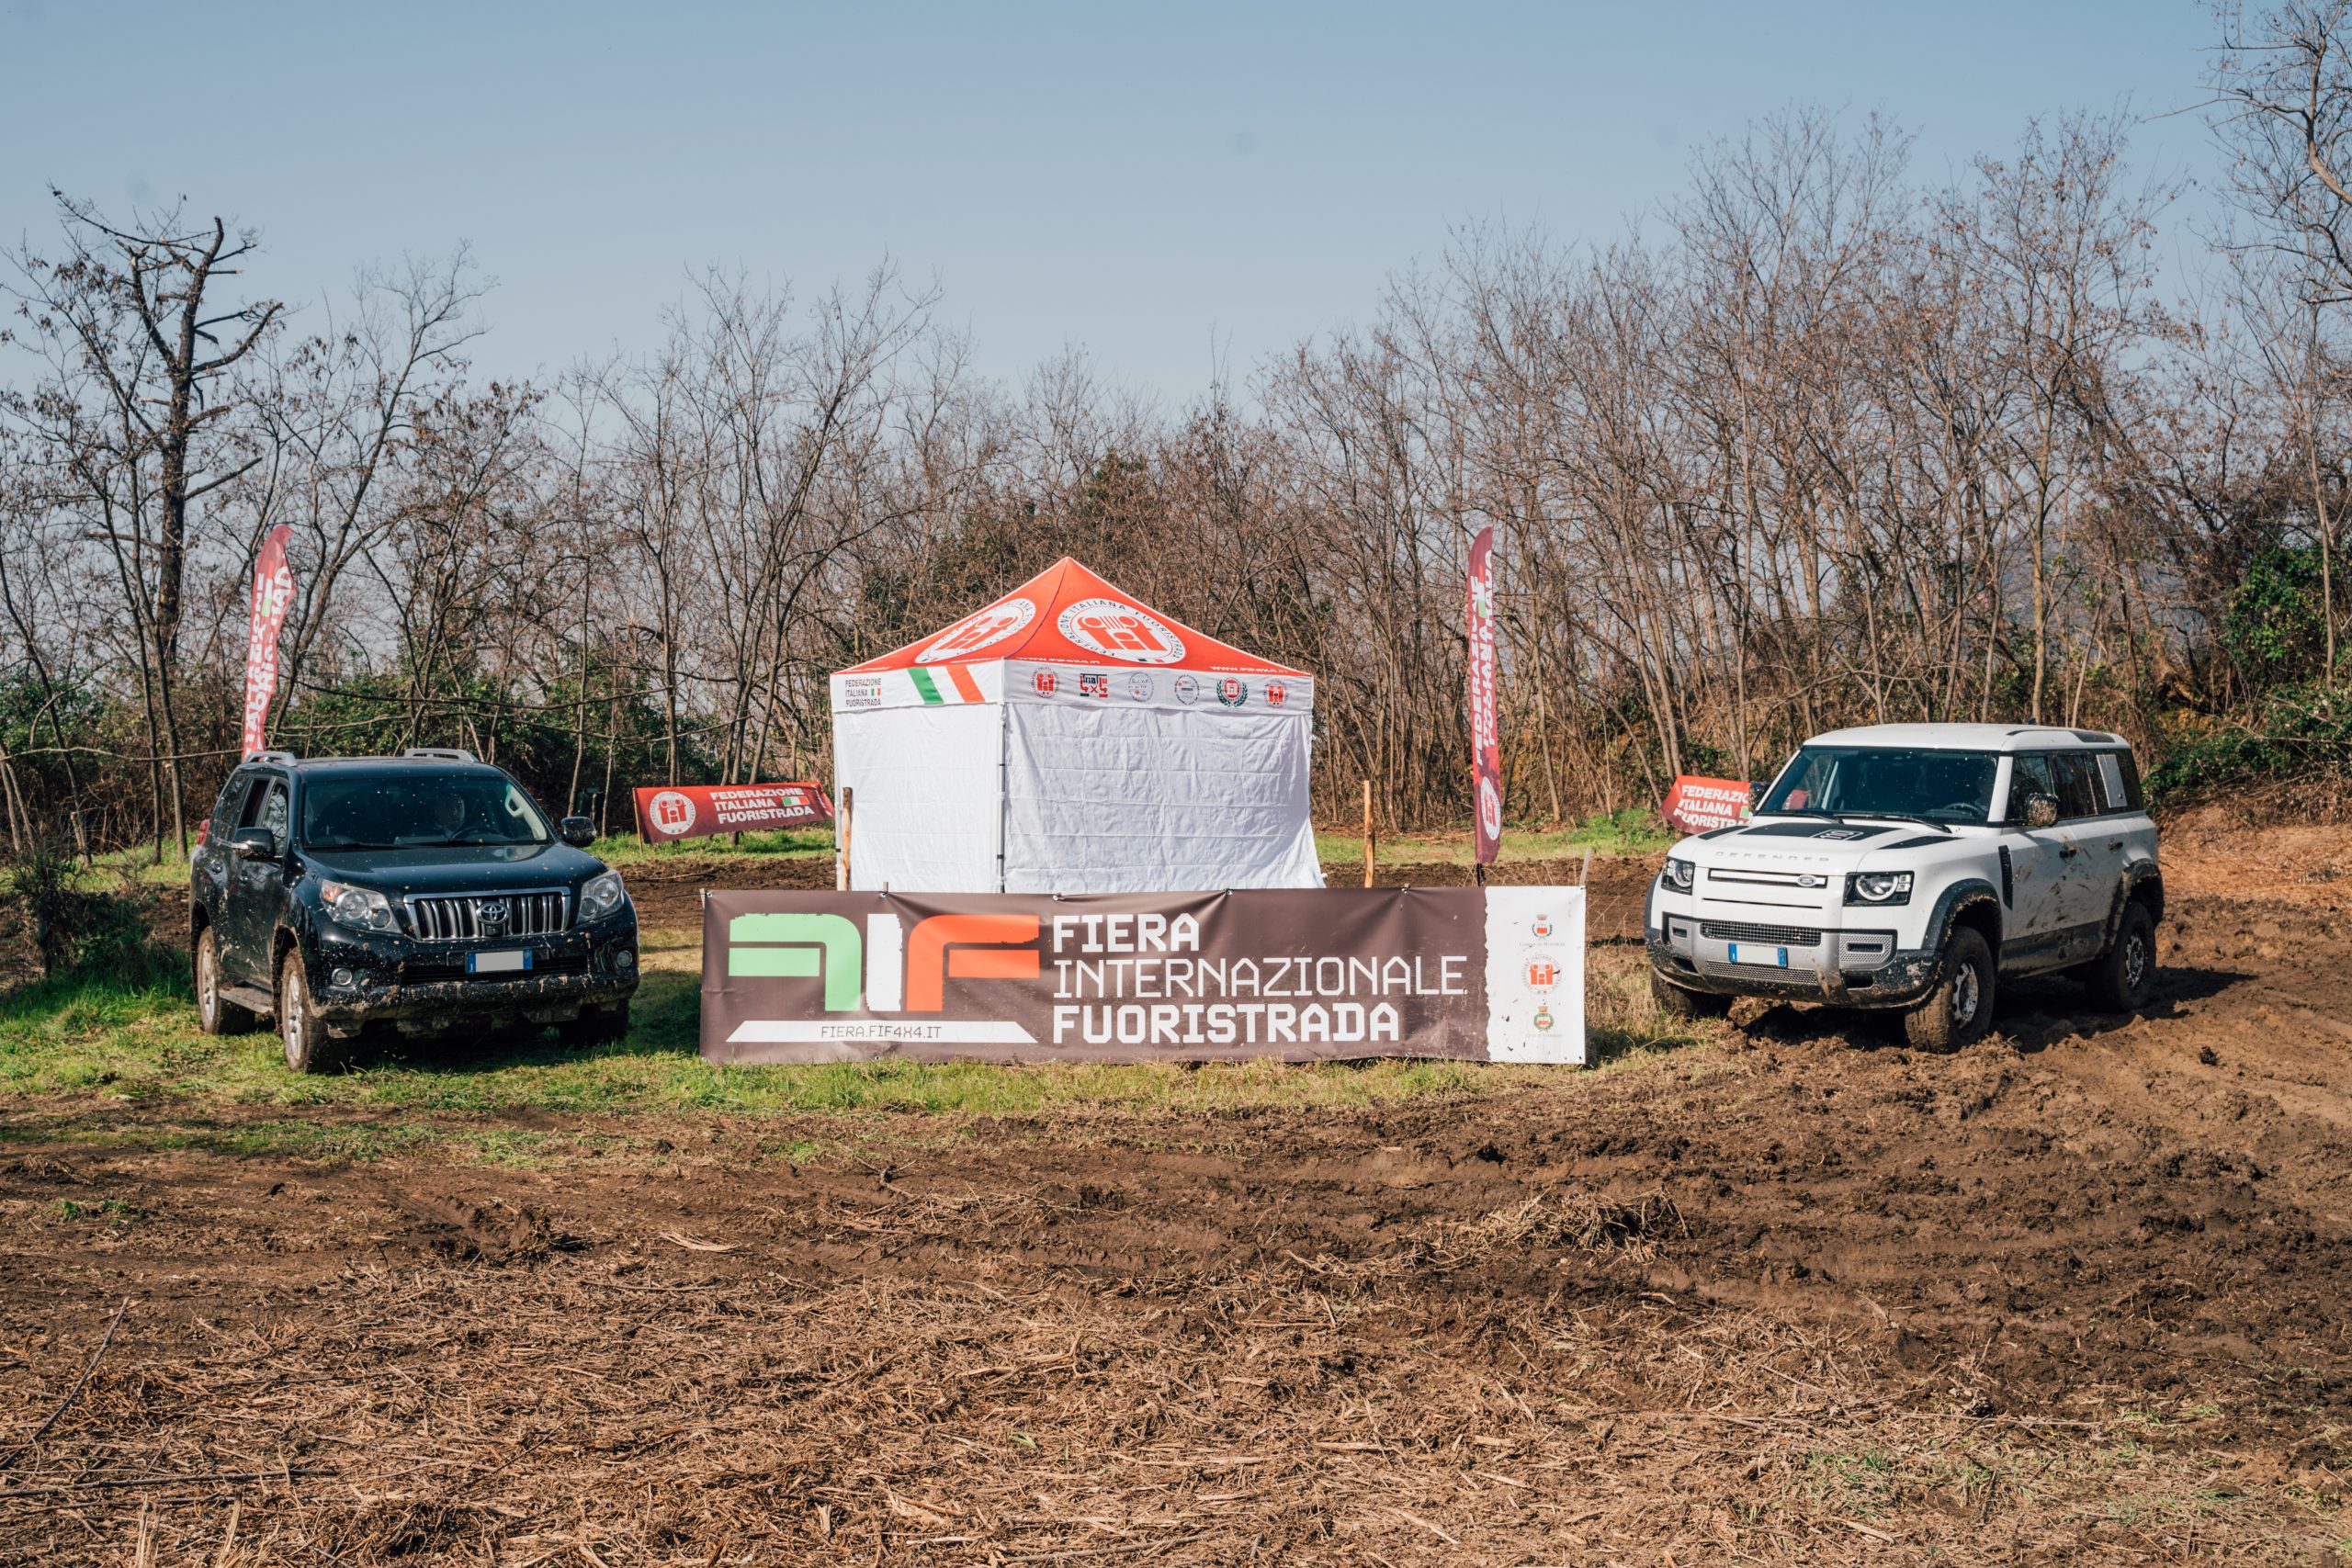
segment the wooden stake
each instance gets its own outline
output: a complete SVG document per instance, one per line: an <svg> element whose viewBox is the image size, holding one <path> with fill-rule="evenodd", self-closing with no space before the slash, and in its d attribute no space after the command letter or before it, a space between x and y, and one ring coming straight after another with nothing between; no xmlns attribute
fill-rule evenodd
<svg viewBox="0 0 2352 1568"><path fill-rule="evenodd" d="M839 851L837 878L837 890L848 891L852 884L852 840L854 801L854 787L844 786L842 791L838 817Z"/></svg>
<svg viewBox="0 0 2352 1568"><path fill-rule="evenodd" d="M1590 845L1587 845L1585 849L1578 881L1579 888L1587 886L1594 852Z"/></svg>
<svg viewBox="0 0 2352 1568"><path fill-rule="evenodd" d="M1373 788L1371 781L1367 778L1363 781L1363 832L1364 857L1363 887L1370 888L1375 885L1375 843L1373 807Z"/></svg>

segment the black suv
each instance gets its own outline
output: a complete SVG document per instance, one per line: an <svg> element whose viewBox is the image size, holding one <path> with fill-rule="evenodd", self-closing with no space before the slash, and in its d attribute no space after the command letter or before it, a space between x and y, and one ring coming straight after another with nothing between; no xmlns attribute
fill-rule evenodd
<svg viewBox="0 0 2352 1568"><path fill-rule="evenodd" d="M261 1015L275 1015L289 1068L307 1073L330 1066L342 1043L377 1023L412 1034L553 1024L571 1042L618 1038L639 981L636 913L619 875L580 848L594 840L594 822L575 816L554 829L528 794L508 773L461 750L411 750L401 757L299 761L284 752L262 752L231 775L191 864L191 933L201 1028L213 1035L243 1032Z"/></svg>

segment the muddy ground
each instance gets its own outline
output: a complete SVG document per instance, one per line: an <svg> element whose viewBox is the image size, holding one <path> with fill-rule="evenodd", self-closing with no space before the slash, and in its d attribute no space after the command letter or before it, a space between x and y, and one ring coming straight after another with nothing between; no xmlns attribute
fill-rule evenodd
<svg viewBox="0 0 2352 1568"><path fill-rule="evenodd" d="M241 1158L69 1137L60 1111L119 1139L152 1113L100 1100L0 1103L0 1562L209 1563L1512 1563L2344 1562L2352 1445L2352 850L2344 832L2189 826L2178 834L2161 1001L2141 1019L2097 1017L2063 980L2013 988L1994 1038L1951 1059L1909 1054L1894 1032L1781 1007L1695 1045L1611 1067L1367 1111L1088 1112L1028 1123L863 1116L858 1152L793 1164L795 1141L841 1139L838 1121L629 1122L639 1153L536 1169ZM123 1301L120 1325L76 1396L67 1399Z"/></svg>

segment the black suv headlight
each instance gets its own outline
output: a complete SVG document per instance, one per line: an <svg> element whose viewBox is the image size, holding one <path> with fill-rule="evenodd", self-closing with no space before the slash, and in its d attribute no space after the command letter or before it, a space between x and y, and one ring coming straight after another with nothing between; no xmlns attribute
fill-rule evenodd
<svg viewBox="0 0 2352 1568"><path fill-rule="evenodd" d="M608 917L622 906L626 897L622 880L617 873L607 870L590 879L582 887L579 896L579 919L584 923Z"/></svg>
<svg viewBox="0 0 2352 1568"><path fill-rule="evenodd" d="M394 913L386 896L378 891L324 880L321 885L322 906L335 922L356 931L390 932L398 929Z"/></svg>
<svg viewBox="0 0 2352 1568"><path fill-rule="evenodd" d="M1845 902L1849 905L1871 905L1879 906L1904 905L1909 902L1914 882L1914 873L1905 872L1860 872L1849 874L1846 879Z"/></svg>
<svg viewBox="0 0 2352 1568"><path fill-rule="evenodd" d="M1696 868L1694 863L1670 858L1666 862L1661 876L1661 883L1667 889L1679 893L1689 893L1695 885Z"/></svg>

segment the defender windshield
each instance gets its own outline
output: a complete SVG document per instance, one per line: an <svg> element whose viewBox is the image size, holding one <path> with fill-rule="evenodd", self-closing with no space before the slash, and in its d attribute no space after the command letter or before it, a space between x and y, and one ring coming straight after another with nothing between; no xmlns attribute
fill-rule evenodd
<svg viewBox="0 0 2352 1568"><path fill-rule="evenodd" d="M551 836L545 819L526 794L504 779L484 774L407 774L312 780L304 786L301 810L303 844L314 850L467 847L547 843Z"/></svg>
<svg viewBox="0 0 2352 1568"><path fill-rule="evenodd" d="M1883 816L1943 823L1984 824L1989 819L1998 758L1993 754L1936 750L1808 746L1785 768L1757 814Z"/></svg>

